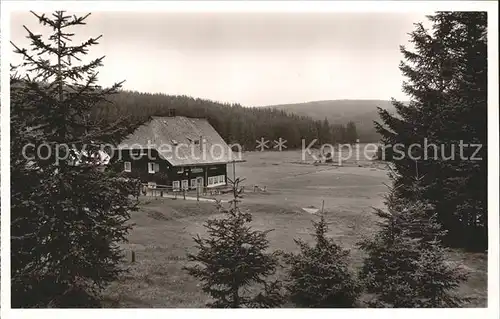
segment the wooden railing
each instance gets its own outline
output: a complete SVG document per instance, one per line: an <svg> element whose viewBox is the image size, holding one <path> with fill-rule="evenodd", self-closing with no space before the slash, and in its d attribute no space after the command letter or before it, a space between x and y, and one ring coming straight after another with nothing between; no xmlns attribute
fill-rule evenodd
<svg viewBox="0 0 500 319"><path fill-rule="evenodd" d="M163 197L167 195L173 196L174 199L181 198L186 199L186 196L196 196L196 198L199 202L200 197L210 196L223 194L229 192L226 190L227 186L210 188L211 187L198 186L187 188L172 188L174 186L157 184L153 187L150 184L142 183L141 186L140 194L144 196Z"/></svg>

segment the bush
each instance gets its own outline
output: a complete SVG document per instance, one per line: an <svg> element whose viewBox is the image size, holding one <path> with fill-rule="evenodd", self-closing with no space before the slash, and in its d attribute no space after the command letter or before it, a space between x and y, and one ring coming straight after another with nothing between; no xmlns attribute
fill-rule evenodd
<svg viewBox="0 0 500 319"><path fill-rule="evenodd" d="M198 252L194 254L188 254L188 260L198 263L185 268L190 274L202 281L202 289L213 298L215 302L209 302L207 306L217 308L266 307L278 307L284 302L280 292L280 283L276 281L266 281L267 277L275 273L278 260L276 253L266 253L270 243L266 237L269 231L257 231L248 226L252 219L251 213L241 212L238 206L238 187L240 179L233 181L229 180L233 190L234 198L229 209L224 209L220 203L217 204L219 211L226 216L222 218L209 220L205 224L208 234L207 238L194 237ZM260 285L263 291L254 295L248 293L244 294L243 289Z"/></svg>
<svg viewBox="0 0 500 319"><path fill-rule="evenodd" d="M311 246L300 240L295 240L300 249L300 253L296 254L286 254L285 258L290 268L288 272L289 283L286 287L290 295L290 299L296 306L301 307L315 308L352 307L360 293L360 287L348 268L348 261L349 251L343 249L331 239L325 236L328 230L327 223L322 215L319 222L313 222L315 230L315 245Z"/></svg>
<svg viewBox="0 0 500 319"><path fill-rule="evenodd" d="M435 215L429 215L431 210L426 203L418 199L421 192L420 187L415 187L412 192L415 196L411 199L398 199L392 193L388 198L388 212L377 210L377 215L382 219L380 231L373 238L362 241L359 245L368 255L365 260L359 276L363 281L368 292L374 294L374 299L368 302L369 306L382 307L454 307L459 306L465 301L452 293L467 276L461 269L446 262L445 257L445 251L440 242L440 238L445 234L436 220Z"/></svg>

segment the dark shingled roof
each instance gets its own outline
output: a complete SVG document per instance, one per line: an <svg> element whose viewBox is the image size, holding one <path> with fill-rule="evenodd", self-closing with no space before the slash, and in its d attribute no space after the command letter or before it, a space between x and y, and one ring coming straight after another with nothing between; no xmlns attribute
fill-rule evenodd
<svg viewBox="0 0 500 319"><path fill-rule="evenodd" d="M118 149L156 149L162 158L168 161L174 166L188 166L208 164L218 164L229 163L236 159L230 148L214 128L210 125L206 119L196 118L188 118L180 116L173 117L152 117L151 121L139 127L123 141L118 145Z"/></svg>

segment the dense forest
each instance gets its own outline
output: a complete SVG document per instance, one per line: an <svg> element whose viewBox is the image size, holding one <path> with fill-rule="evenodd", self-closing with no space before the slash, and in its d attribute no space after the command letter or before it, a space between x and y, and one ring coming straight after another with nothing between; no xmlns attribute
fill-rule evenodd
<svg viewBox="0 0 500 319"><path fill-rule="evenodd" d="M308 146L314 139L318 139L316 146L326 143L336 144L341 143L355 143L358 137L355 124L351 121L345 124L331 125L327 119L321 120L314 120L309 117L289 113L285 111L268 108L255 108L244 107L238 104L229 104L185 96L177 96L162 94L155 94L126 91L121 91L109 98L110 103L95 108L92 115L97 119L113 122L118 119L125 117L134 122L146 122L150 116L168 116L173 109L178 116L206 118L210 123L228 143L239 143L245 151L255 149L257 139L264 138L270 140L276 140L280 138L287 140L286 145L288 149L301 148L303 138Z"/></svg>

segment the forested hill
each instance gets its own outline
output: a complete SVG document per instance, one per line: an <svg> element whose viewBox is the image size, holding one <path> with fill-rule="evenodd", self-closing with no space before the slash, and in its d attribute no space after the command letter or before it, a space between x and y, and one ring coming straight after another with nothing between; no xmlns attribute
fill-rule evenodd
<svg viewBox="0 0 500 319"><path fill-rule="evenodd" d="M391 113L395 111L391 101L387 100L327 100L323 101L318 101L302 103L266 106L279 110L283 110L301 115L309 116L314 119L322 120L326 117L332 124L345 123L351 121L355 123L359 137L362 142L374 142L379 140L380 136L375 130L373 122L379 120L377 109L379 107L386 109Z"/></svg>
<svg viewBox="0 0 500 319"><path fill-rule="evenodd" d="M239 143L247 150L255 150L257 140L264 138L272 141L281 138L287 140L286 146L290 149L302 147L302 139L305 139L307 145L315 139L318 139L318 143L342 143L355 142L357 137L355 126L350 123L342 123L343 125L330 125L328 121L322 120L314 120L304 115L289 114L282 110L268 108L244 107L238 104L229 104L185 96L177 96L162 94L155 94L126 91L121 91L110 98L111 104L107 104L96 109L93 113L96 118L112 121L121 117L130 117L133 122L145 122L151 116L168 116L171 109L175 109L176 115L191 117L202 117L207 119L210 123L228 143ZM267 144L272 149L273 143Z"/></svg>

